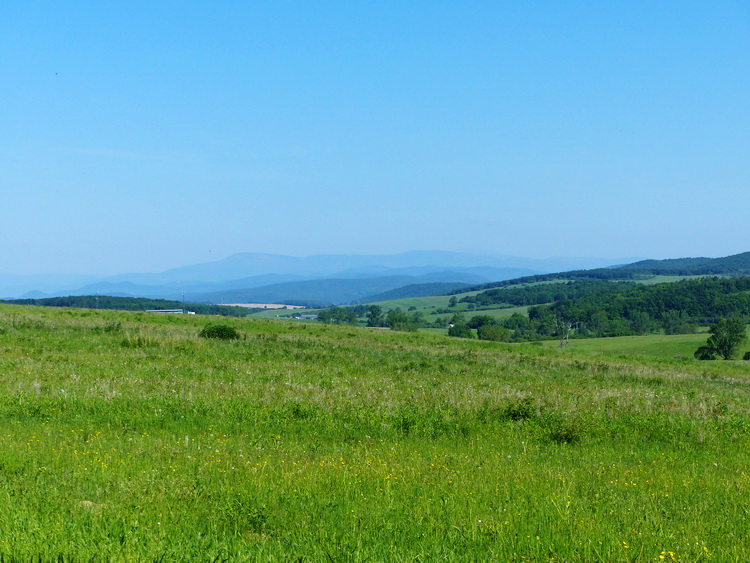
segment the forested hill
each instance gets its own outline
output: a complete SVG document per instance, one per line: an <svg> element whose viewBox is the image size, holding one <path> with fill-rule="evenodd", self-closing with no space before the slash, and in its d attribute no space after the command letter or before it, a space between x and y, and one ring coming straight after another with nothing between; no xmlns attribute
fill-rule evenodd
<svg viewBox="0 0 750 563"><path fill-rule="evenodd" d="M478 310L489 304L529 305L528 318L516 313L499 323L513 332L513 338L519 340L532 340L560 336L569 327L575 326L579 337L620 336L642 334L661 329L668 335L694 331L696 326L709 324L723 318L736 317L743 319L750 317L750 276L732 277L705 277L651 285L588 280L578 280L559 283L538 284L525 287L496 288L476 295L464 297L461 302L475 304Z"/></svg>
<svg viewBox="0 0 750 563"><path fill-rule="evenodd" d="M616 268L622 270L644 272L659 275L750 275L750 251L740 254L719 258L690 258L659 260L646 260Z"/></svg>
<svg viewBox="0 0 750 563"><path fill-rule="evenodd" d="M668 333L682 332L672 326L679 320L681 324L704 325L726 317L736 317L747 318L750 314L750 277L720 278L714 277L651 285L635 285L620 292L602 293L593 292L582 298L557 301L549 305L539 305L529 312L529 317L543 317L565 319L584 324L595 336L609 336L644 333L654 328L662 328Z"/></svg>
<svg viewBox="0 0 750 563"><path fill-rule="evenodd" d="M636 285L632 282L622 281L609 282L604 280L578 279L560 283L541 283L518 287L499 287L487 290L477 294L463 297L460 302L473 304L478 307L486 307L495 305L516 306L524 306L544 304L565 300L578 299L592 295L607 295L624 291Z"/></svg>
<svg viewBox="0 0 750 563"><path fill-rule="evenodd" d="M713 275L738 276L750 275L750 251L740 254L719 258L688 258L657 260L646 260L634 263L608 268L602 268L587 270L581 270L529 276L485 284L451 292L455 294L467 291L479 291L525 284L559 280L636 280L655 275L676 275L683 276L702 275L709 276Z"/></svg>

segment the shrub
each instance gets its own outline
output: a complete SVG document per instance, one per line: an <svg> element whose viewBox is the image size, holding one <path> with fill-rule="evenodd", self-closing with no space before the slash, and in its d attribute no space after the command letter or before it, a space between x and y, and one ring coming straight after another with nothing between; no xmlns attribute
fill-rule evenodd
<svg viewBox="0 0 750 563"><path fill-rule="evenodd" d="M504 407L504 414L511 420L516 421L529 419L535 416L536 410L533 399L530 397L524 397L524 398L511 402Z"/></svg>
<svg viewBox="0 0 750 563"><path fill-rule="evenodd" d="M507 328L497 325L482 325L477 330L478 338L481 340L485 340L502 342L506 342L510 341L511 334Z"/></svg>
<svg viewBox="0 0 750 563"><path fill-rule="evenodd" d="M454 337L467 338L474 338L474 335L471 329L465 324L455 324L449 327L448 332L448 336Z"/></svg>
<svg viewBox="0 0 750 563"><path fill-rule="evenodd" d="M710 346L706 345L698 348L694 353L694 357L699 360L715 360L717 355L715 350Z"/></svg>
<svg viewBox="0 0 750 563"><path fill-rule="evenodd" d="M200 331L199 336L203 338L210 338L226 340L233 340L241 338L239 332L234 328L228 325L210 324L207 325Z"/></svg>

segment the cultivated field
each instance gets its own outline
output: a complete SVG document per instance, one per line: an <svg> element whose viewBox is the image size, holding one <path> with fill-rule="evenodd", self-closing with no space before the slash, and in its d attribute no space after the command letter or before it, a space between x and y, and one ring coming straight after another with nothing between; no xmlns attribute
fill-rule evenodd
<svg viewBox="0 0 750 563"><path fill-rule="evenodd" d="M750 561L750 363L616 356L611 353L526 345L509 345L384 330L221 318L243 334L239 341L200 339L199 330L216 318L0 306L0 560L397 561Z"/></svg>

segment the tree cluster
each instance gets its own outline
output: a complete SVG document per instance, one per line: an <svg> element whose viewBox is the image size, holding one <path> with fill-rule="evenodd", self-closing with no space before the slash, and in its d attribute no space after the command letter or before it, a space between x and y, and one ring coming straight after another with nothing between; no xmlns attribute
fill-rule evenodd
<svg viewBox="0 0 750 563"><path fill-rule="evenodd" d="M702 346L695 351L695 358L701 360L712 360L720 357L726 360L732 359L736 355L738 348L746 339L746 325L745 320L737 317L730 317L718 321L710 326L709 331L711 335L707 340L706 345Z"/></svg>
<svg viewBox="0 0 750 563"><path fill-rule="evenodd" d="M407 332L416 332L421 327L425 325L423 313L417 311L413 312L406 312L398 308L396 308L388 312L385 318L385 324L392 330Z"/></svg>
<svg viewBox="0 0 750 563"><path fill-rule="evenodd" d="M339 307L335 306L327 309L320 310L317 316L319 321L326 324L357 324L357 315L355 311L349 308Z"/></svg>

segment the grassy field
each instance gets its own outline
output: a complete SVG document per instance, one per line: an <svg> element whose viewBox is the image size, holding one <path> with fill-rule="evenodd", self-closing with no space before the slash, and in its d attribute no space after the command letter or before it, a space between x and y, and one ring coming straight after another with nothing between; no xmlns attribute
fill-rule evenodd
<svg viewBox="0 0 750 563"><path fill-rule="evenodd" d="M668 336L656 334L641 336L631 336L607 338L575 339L569 341L568 346L569 351L577 351L614 357L630 356L635 355L663 359L688 360L692 363L695 350L706 343L707 333L695 333L697 334L673 335ZM546 341L542 344L548 348L559 348L559 341Z"/></svg>
<svg viewBox="0 0 750 563"><path fill-rule="evenodd" d="M203 340L197 333L216 318L0 306L0 560L397 561L746 561L750 559L750 383L749 362L705 362L625 356L615 349L585 350L576 340L565 350L529 345L509 345L383 330L222 318L242 334L241 340Z"/></svg>
<svg viewBox="0 0 750 563"><path fill-rule="evenodd" d="M642 280L634 280L638 283L648 285L664 283L671 283L686 280L698 279L713 276L697 275L689 275L685 276L675 275L654 275ZM725 277L720 275L719 277Z"/></svg>

